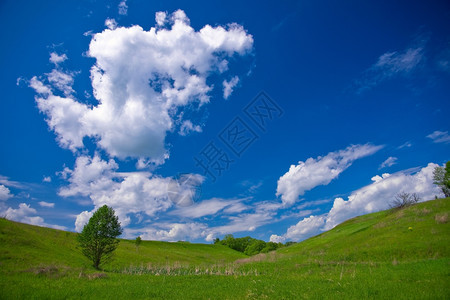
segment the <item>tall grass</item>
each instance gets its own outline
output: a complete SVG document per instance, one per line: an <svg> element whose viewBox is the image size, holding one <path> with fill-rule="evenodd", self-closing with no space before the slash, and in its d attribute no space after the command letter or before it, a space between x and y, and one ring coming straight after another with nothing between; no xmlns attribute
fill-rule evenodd
<svg viewBox="0 0 450 300"><path fill-rule="evenodd" d="M225 264L201 265L183 265L176 261L174 264L161 266L152 264L136 266L132 265L121 270L116 270L113 272L131 275L150 275L161 276L159 275L170 276L210 275L231 276L258 276L260 272L255 268L244 270L240 269L238 264L232 263Z"/></svg>

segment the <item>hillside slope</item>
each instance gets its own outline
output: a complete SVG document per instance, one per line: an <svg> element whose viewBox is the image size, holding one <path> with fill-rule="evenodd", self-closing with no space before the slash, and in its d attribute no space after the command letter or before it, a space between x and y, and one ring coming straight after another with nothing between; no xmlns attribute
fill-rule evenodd
<svg viewBox="0 0 450 300"><path fill-rule="evenodd" d="M137 249L132 241L121 240L114 263L105 266L105 271L98 274L76 248L76 234L22 224L0 219L0 299L175 299L409 299L450 299L450 224L448 219L450 212L450 198L425 202L400 210L390 210L362 216L349 220L329 231L292 246L280 249L275 252L248 257L224 246L181 243L145 242ZM153 267L158 264L166 267Z"/></svg>
<svg viewBox="0 0 450 300"><path fill-rule="evenodd" d="M76 233L29 225L15 222L0 218L0 264L3 270L13 269L17 271L24 270L38 266L55 265L73 268L90 268L91 263L82 255L80 249L77 250ZM143 241L137 249L133 241L121 239L112 262L104 266L105 270L125 268L131 265L150 264L171 264L175 263L184 264L206 264L227 263L246 256L241 253L221 245L193 244L185 242L174 243L153 241Z"/></svg>
<svg viewBox="0 0 450 300"><path fill-rule="evenodd" d="M424 259L450 257L450 225L449 221L450 207L450 198L424 202L402 209L388 210L361 216L351 219L337 226L331 230L289 247L280 249L278 253L286 257L296 256L298 259L330 261L363 262L363 261L384 262L396 260L409 261Z"/></svg>

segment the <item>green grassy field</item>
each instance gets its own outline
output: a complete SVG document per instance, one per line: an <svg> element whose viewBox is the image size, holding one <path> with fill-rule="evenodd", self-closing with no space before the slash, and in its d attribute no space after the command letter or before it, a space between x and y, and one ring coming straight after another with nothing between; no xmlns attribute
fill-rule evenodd
<svg viewBox="0 0 450 300"><path fill-rule="evenodd" d="M450 198L425 202L400 210L384 211L351 219L325 233L289 247L267 254L249 257L221 245L211 245L144 241L137 250L133 241L121 240L115 260L105 266L102 272L94 270L76 248L76 234L22 224L0 219L0 299L90 299L94 298L135 299L149 298L172 299L361 299L369 298L384 299L450 299L450 228L448 217L450 210Z"/></svg>

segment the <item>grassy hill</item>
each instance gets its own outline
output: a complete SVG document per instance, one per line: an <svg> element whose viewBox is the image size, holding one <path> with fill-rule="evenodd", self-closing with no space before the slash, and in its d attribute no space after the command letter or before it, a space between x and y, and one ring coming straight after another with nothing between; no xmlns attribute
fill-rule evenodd
<svg viewBox="0 0 450 300"><path fill-rule="evenodd" d="M388 210L351 219L329 231L292 246L264 255L249 257L223 246L183 243L171 243L143 241L138 250L132 241L122 240L116 254L116 261L104 266L104 272L95 271L77 249L75 234L61 231L22 224L0 219L0 299L31 298L97 298L232 299L361 299L365 298L426 299L450 299L450 225L448 219L450 212L450 198L425 202L400 210Z"/></svg>
<svg viewBox="0 0 450 300"><path fill-rule="evenodd" d="M15 222L0 218L0 264L4 270L12 269L16 271L21 271L36 267L49 265L63 267L76 270L81 269L91 270L91 263L81 254L81 250L77 248L76 233L29 225ZM170 264L191 265L204 265L222 263L228 263L246 256L225 246L220 245L194 244L183 242L174 243L153 241L142 241L141 245L137 248L134 241L121 239L113 261L103 266L107 270L115 270L128 267L133 265L138 266L143 264L164 265Z"/></svg>
<svg viewBox="0 0 450 300"><path fill-rule="evenodd" d="M444 199L424 202L404 209L388 210L361 216L346 221L329 231L287 248L281 249L277 253L284 254L288 257L294 256L307 258L308 261L316 260L358 262L371 261L375 262L404 261L411 261L422 259L450 257L450 227L448 221L450 210L450 199Z"/></svg>

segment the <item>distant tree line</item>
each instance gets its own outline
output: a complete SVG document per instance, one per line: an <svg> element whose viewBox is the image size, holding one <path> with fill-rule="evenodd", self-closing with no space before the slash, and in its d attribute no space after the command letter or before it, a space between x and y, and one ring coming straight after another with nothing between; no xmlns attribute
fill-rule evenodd
<svg viewBox="0 0 450 300"><path fill-rule="evenodd" d="M235 250L243 253L250 256L261 253L267 253L274 250L294 244L296 242L288 242L284 244L282 243L267 242L253 238L249 236L239 238L235 238L232 234L227 234L222 241L218 238L214 239L214 244L218 244L227 246Z"/></svg>

